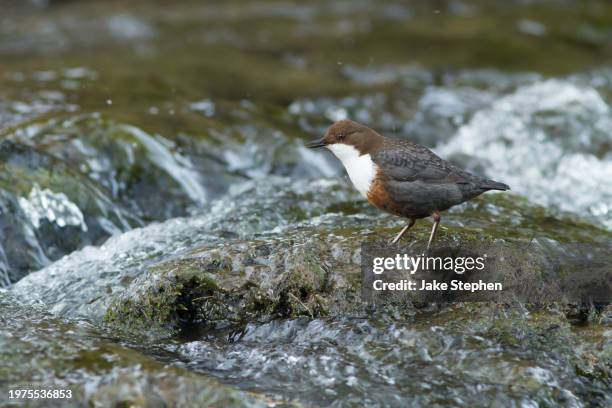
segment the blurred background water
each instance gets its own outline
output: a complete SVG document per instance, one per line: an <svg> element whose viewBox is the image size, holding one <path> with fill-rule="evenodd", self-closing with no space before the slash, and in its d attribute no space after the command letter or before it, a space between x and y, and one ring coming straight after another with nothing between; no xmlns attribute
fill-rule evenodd
<svg viewBox="0 0 612 408"><path fill-rule="evenodd" d="M350 202L348 213L362 212L373 219L378 219L346 185L343 169L330 156L306 150L303 141L319 137L333 121L349 117L390 136L410 139L471 170L510 184L513 192L548 208L552 214L597 226L593 239L609 243L612 219L612 4L606 1L534 0L338 1L134 1L0 0L0 287L9 287L35 271L44 271L29 280L52 288L54 276L76 273L83 291L92 286L91 276L114 274L112 288L138 276L150 264L198 245L224 242L224 237L250 237L324 216ZM483 405L492 398L502 406L577 405L606 402L606 389L574 378L556 365L571 353L562 350L526 368L516 368L511 359L537 360L538 345L519 357L481 334L489 330L473 322L437 329L435 325L351 320L303 320L248 323L241 343L229 343L216 332L155 346L132 358L145 360L156 379L159 361L170 362L190 375L200 375L266 396L262 401L237 397L248 405L283 400L292 405L431 404ZM78 321L47 323L59 342L102 342L112 361L125 353L136 353L88 327L97 303L77 303L78 290L57 285L69 300L53 299L51 311ZM69 379L76 366L59 373L40 368L40 383L93 384L82 398L102 399L101 383L116 375L84 364L85 375ZM19 312L25 332L43 323L15 305L27 290L0 292L0 319ZM0 351L0 362L11 381L23 381L31 374L17 368L25 362ZM43 350L53 341L34 335L25 349ZM0 345L7 348L17 328L0 328ZM132 371L134 383L159 381ZM511 381L527 376L540 386L527 382L512 389ZM78 337L59 327L69 324L79 325ZM484 363L479 352L490 349L492 362ZM66 359L83 352L77 343Z"/></svg>

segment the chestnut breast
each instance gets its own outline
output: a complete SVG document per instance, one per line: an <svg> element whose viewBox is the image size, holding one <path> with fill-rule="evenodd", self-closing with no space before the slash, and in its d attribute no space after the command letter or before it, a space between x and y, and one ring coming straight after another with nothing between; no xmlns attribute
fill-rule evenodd
<svg viewBox="0 0 612 408"><path fill-rule="evenodd" d="M394 201L385 186L384 177L381 173L381 171L378 167L377 173L372 182L369 190L366 196L369 202L376 207L382 210L398 216L407 216L400 205Z"/></svg>

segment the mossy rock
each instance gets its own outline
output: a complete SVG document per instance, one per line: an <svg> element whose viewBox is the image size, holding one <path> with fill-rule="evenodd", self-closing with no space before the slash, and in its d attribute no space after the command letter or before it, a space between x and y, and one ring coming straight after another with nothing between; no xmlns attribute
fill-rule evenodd
<svg viewBox="0 0 612 408"><path fill-rule="evenodd" d="M360 220L358 228L348 226L357 220L338 214L329 214L315 226L306 224L250 240L227 239L223 242L191 249L189 253L170 261L157 264L133 282L124 294L114 299L105 316L106 323L130 332L142 327L159 327L174 333L186 324L226 321L239 325L249 321L302 316L332 316L362 314L369 307L361 295L361 263L363 242L378 242L398 229L388 224L377 225L376 218ZM588 291L606 280L607 271L604 261L609 255L609 248L602 246L609 234L589 225L584 227L599 234L586 234L571 220L552 222L553 229L538 231L533 219L540 212L547 218L552 216L540 208L516 199L482 198L475 206L498 206L497 210L511 212L516 208L535 212L521 217L530 221L520 231L531 230L520 237L516 231L516 222L508 223L502 215L490 220L485 210L477 214L470 209L465 210L465 214L476 218L479 228L453 226L462 213L451 213L449 225L440 234L429 255L456 257L483 253L488 255L486 270L471 277L475 282L479 279L503 282L508 294L489 300L511 304L523 298L539 304L570 303L575 299L565 293L569 284L583 284ZM419 226L409 233L410 243L398 249L412 253L424 252L430 227ZM403 302L409 309L426 306L442 299L414 296ZM581 242L570 241L569 233L585 240ZM158 310L159 296L163 296L162 308ZM566 242L555 241L552 237L564 237ZM484 225L491 226L492 230L483 229ZM567 225L567 234L561 228Z"/></svg>
<svg viewBox="0 0 612 408"><path fill-rule="evenodd" d="M14 286L14 292L24 291L46 303L58 314L72 316L84 315L95 321L105 320L108 327L130 333L149 333L154 337L175 333L187 325L226 322L241 324L252 321L301 316L338 316L364 313L368 306L361 294L362 243L386 242L402 227L402 220L381 214L357 199L352 191L338 182L304 181L297 183L289 179L271 178L265 181L247 183L214 205L209 214L150 226L113 239L94 254L74 253L51 268L30 275ZM489 194L443 215L443 222L430 253L457 256L468 253L489 255L486 279L502 281L516 292L541 302L563 301L563 284L574 282L586 287L606 277L612 234L593 225L551 213L516 196ZM420 220L404 239L401 250L419 254L425 250L430 230L429 222ZM403 300L409 311L412 303L425 307L436 299ZM295 206L303 210L296 214Z"/></svg>

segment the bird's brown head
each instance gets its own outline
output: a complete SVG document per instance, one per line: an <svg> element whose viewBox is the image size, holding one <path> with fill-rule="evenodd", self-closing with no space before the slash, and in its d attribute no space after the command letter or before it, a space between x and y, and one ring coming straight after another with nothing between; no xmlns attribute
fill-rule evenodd
<svg viewBox="0 0 612 408"><path fill-rule="evenodd" d="M306 147L313 148L325 147L330 148L334 145L342 144L354 147L362 154L370 153L383 142L383 137L368 127L348 119L344 119L336 122L329 127L322 139L308 143Z"/></svg>

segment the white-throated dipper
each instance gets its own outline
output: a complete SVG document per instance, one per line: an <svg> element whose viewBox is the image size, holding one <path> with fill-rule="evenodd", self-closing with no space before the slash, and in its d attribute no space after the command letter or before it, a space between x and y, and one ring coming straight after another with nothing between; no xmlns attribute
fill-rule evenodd
<svg viewBox="0 0 612 408"><path fill-rule="evenodd" d="M510 190L508 185L472 174L442 159L427 148L408 141L388 138L361 124L347 119L336 122L328 129L323 138L309 143L306 147L315 148L326 147L341 161L356 189L372 204L381 210L409 219L408 223L390 243L396 244L417 219L433 216L434 222L427 246L428 250L437 231L440 220L440 212L471 199L489 190Z"/></svg>

